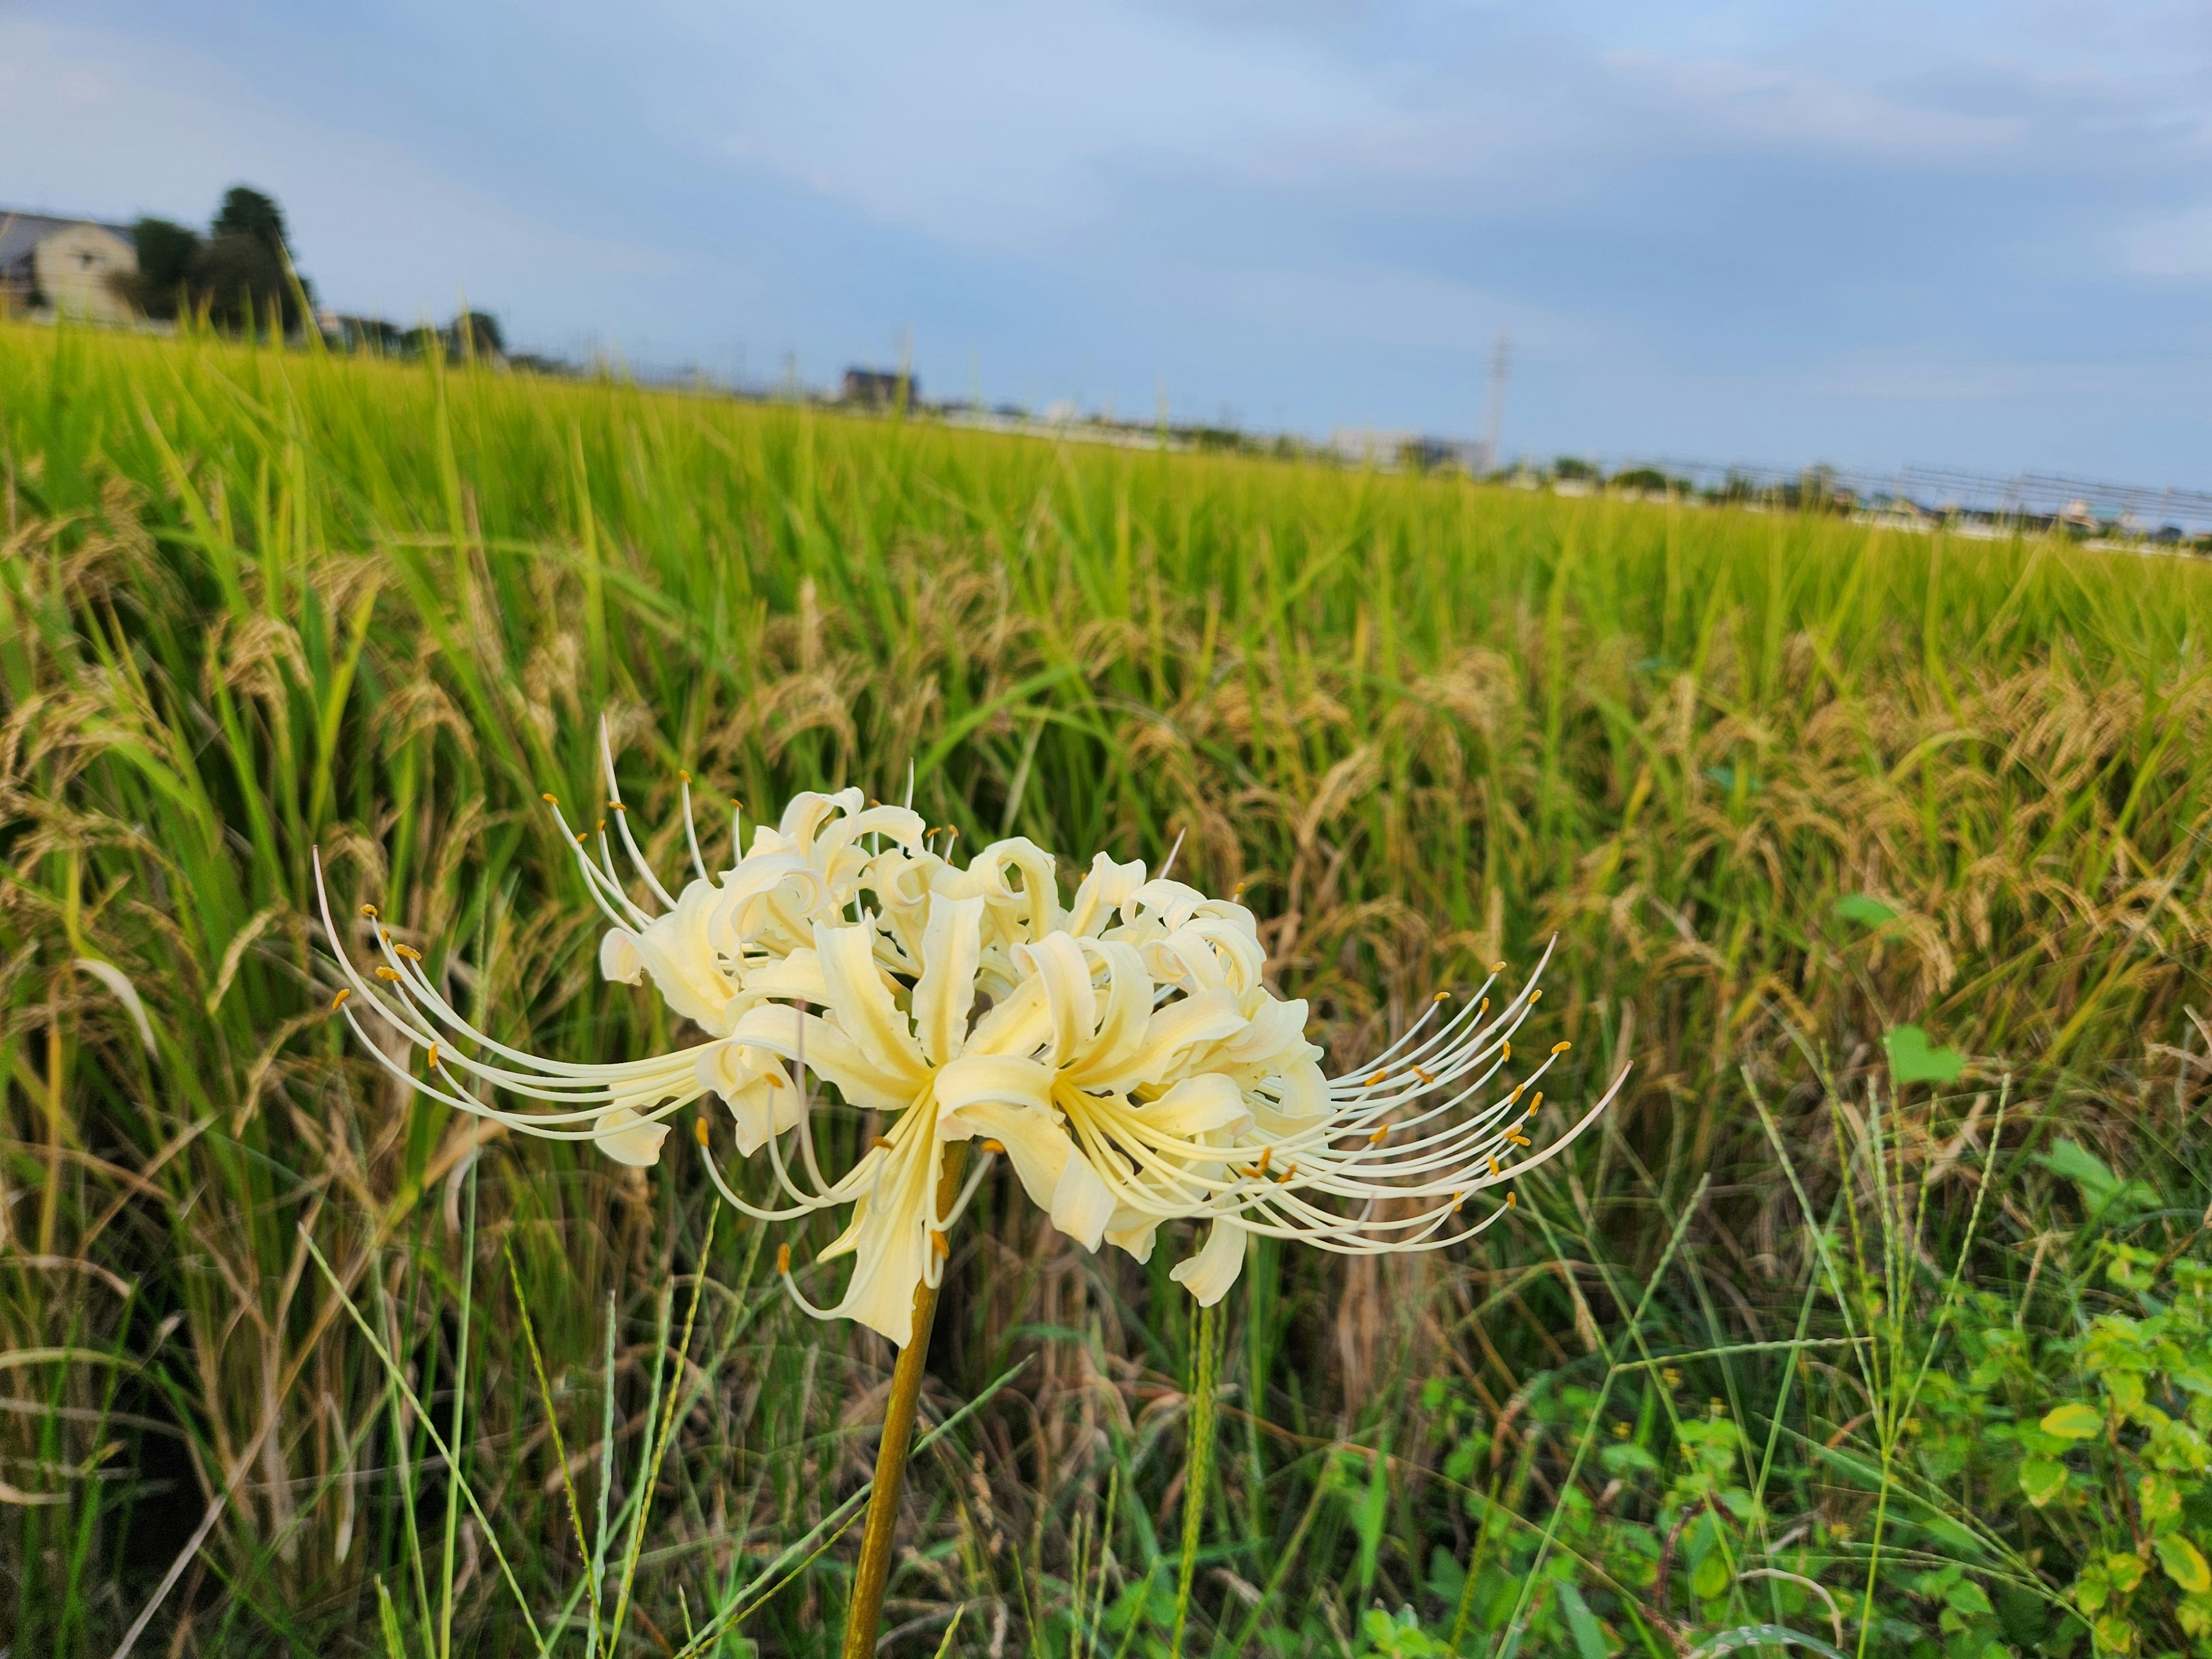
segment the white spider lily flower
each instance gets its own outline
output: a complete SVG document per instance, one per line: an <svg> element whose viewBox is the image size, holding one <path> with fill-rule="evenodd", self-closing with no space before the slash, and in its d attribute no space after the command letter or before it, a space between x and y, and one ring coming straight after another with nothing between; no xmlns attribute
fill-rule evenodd
<svg viewBox="0 0 2212 1659"><path fill-rule="evenodd" d="M707 1032L710 1041L622 1065L586 1065L553 1060L496 1042L454 1011L422 969L419 956L376 928L380 989L354 966L330 909L318 857L315 874L325 929L348 984L339 1004L353 997L428 1057L428 1079L418 1079L369 1040L353 1006L341 1010L376 1061L409 1085L456 1109L546 1138L589 1142L625 1164L655 1162L665 1133L654 1126L708 1091L720 1095L731 1111L741 1149L750 1152L800 1122L802 1098L772 1052L750 1049L731 1037L743 1012L772 998L820 1000L821 979L810 943L813 922L855 901L872 861L923 841L921 819L904 808L867 807L859 789L794 797L776 828L757 827L752 850L718 878L708 874L691 811L688 775L683 780L683 817L695 878L672 896L636 846L617 785L603 725L602 751L617 829L641 884L664 908L651 913L619 881L603 821L596 865L549 795L556 820L571 840L588 890L612 926L599 952L607 978L633 984L648 977L671 1010ZM486 1103L482 1087L538 1103L544 1109L518 1110Z"/></svg>
<svg viewBox="0 0 2212 1659"><path fill-rule="evenodd" d="M768 1143L778 1180L804 1210L853 1203L851 1222L823 1257L854 1256L854 1267L842 1300L817 1315L853 1318L902 1346L910 1339L915 1290L939 1282L946 1236L988 1166L981 1166L945 1213L937 1209L945 1148L944 1115L1039 1039L1033 999L1012 998L975 1018L988 899L932 895L918 946L920 967L902 1009L896 982L878 965L874 917L851 927L815 926L816 956L823 969L824 1014L785 1006L758 1007L739 1020L737 1036L750 1044L781 1054L835 1085L848 1104L889 1117L889 1125L842 1180L809 1191L782 1165L775 1136ZM738 1198L715 1171L715 1180L730 1200L758 1217L789 1213L760 1209Z"/></svg>
<svg viewBox="0 0 2212 1659"><path fill-rule="evenodd" d="M656 1161L665 1119L720 1084L733 1044L725 1037L629 1062L593 1064L550 1060L505 1044L475 1026L453 1006L422 968L420 954L392 939L371 906L363 906L382 961L367 975L356 965L333 916L318 854L313 869L324 927L344 983L333 1004L375 1064L402 1084L449 1107L540 1138L593 1144L618 1162L635 1164ZM360 1015L365 1008L425 1059L421 1078L373 1040ZM479 1097L479 1089L537 1103L528 1110L495 1105Z"/></svg>
<svg viewBox="0 0 2212 1659"><path fill-rule="evenodd" d="M940 1186L946 1146L968 1139L1007 1158L1022 1188L1063 1232L1092 1251L1109 1243L1146 1261L1164 1222L1206 1224L1203 1244L1170 1275L1209 1305L1234 1286L1253 1237L1281 1237L1349 1255L1444 1248L1493 1224L1504 1206L1459 1224L1464 1205L1555 1156L1612 1101L1623 1079L1540 1153L1525 1129L1542 1101L1540 1083L1567 1045L1515 1067L1513 1041L1542 996L1534 975L1492 1012L1498 973L1448 1017L1439 999L1378 1060L1331 1079L1305 1034L1308 1005L1274 994L1252 912L1101 854L1062 908L1052 855L1023 838L996 842L956 866L909 810L868 804L859 790L798 796L728 870L708 873L684 786L684 831L696 876L672 895L632 837L603 738L612 818L647 899L635 898L618 876L604 823L595 862L573 833L580 870L611 925L599 953L608 979L653 987L706 1041L629 1061L598 1065L553 1060L496 1042L452 1007L413 950L374 928L380 963L365 977L347 956L316 866L324 921L347 982L336 1004L379 1066L430 1097L529 1134L592 1144L616 1162L642 1168L659 1160L670 1115L712 1092L728 1106L742 1155L765 1152L777 1195L764 1205L744 1198L709 1155L706 1166L722 1196L755 1218L786 1221L850 1205L849 1222L823 1258L854 1258L844 1295L827 1310L791 1293L817 1316L848 1316L907 1343L916 1286L939 1282L951 1228L991 1167L982 1159L948 1203ZM830 1084L847 1107L878 1114L886 1129L842 1176L823 1176L803 1077ZM368 1040L364 1010L428 1054L422 1075Z"/></svg>

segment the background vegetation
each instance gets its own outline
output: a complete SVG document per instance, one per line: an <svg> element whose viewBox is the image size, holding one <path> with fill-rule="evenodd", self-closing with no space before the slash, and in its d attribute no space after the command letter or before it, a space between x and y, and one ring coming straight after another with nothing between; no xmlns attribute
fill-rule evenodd
<svg viewBox="0 0 2212 1659"><path fill-rule="evenodd" d="M1347 1056L1497 956L1525 968L1555 933L1546 1036L1576 1042L1562 1106L1632 1064L1623 1103L1474 1255L1355 1264L1262 1249L1224 1310L1220 1423L1187 1652L1704 1654L1782 1640L1866 1653L2203 1651L2212 1599L2203 951L2212 767L2211 590L2198 567L2031 542L1951 544L1821 518L1605 501L1241 459L1089 449L520 375L6 326L0 365L0 1624L15 1655L107 1653L158 1595L138 1651L481 1654L584 1651L603 1604L629 1595L621 1652L828 1650L890 1353L870 1334L796 1318L684 1156L647 1174L472 1130L388 1087L324 1017L333 986L307 904L313 848L501 1032L596 1058L675 1037L652 994L596 979L596 930L538 795L594 803L591 732L612 719L628 795L672 863L676 771L764 811L797 787L920 779L917 805L969 843L1020 831L1068 854L1162 853L1260 910L1279 979ZM933 1357L933 1419L979 1400L918 1462L886 1653L1154 1653L1171 1621L1194 1321L1164 1267L1084 1255L1002 1188L959 1241Z"/></svg>

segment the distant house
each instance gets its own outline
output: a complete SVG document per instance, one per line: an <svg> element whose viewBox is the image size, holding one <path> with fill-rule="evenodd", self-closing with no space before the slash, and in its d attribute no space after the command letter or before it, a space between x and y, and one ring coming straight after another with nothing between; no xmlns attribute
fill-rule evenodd
<svg viewBox="0 0 2212 1659"><path fill-rule="evenodd" d="M93 221L0 210L0 310L30 310L98 321L125 322L132 319L132 307L119 285L138 270L135 242L131 228Z"/></svg>
<svg viewBox="0 0 2212 1659"><path fill-rule="evenodd" d="M1407 447L1419 442L1417 434L1403 431L1341 428L1332 433L1328 447L1340 459L1351 465L1393 470L1403 463Z"/></svg>
<svg viewBox="0 0 2212 1659"><path fill-rule="evenodd" d="M909 408L918 406L921 400L920 380L908 373L848 368L842 376L842 398L844 402L875 407L887 407L902 404Z"/></svg>
<svg viewBox="0 0 2212 1659"><path fill-rule="evenodd" d="M1486 445L1480 441L1422 435L1407 431L1337 428L1330 437L1328 449L1346 464L1384 470L1407 469L1421 471L1455 469L1471 477L1481 477L1492 469Z"/></svg>
<svg viewBox="0 0 2212 1659"><path fill-rule="evenodd" d="M1487 448L1484 441L1425 436L1413 440L1401 451L1404 464L1421 471L1456 470L1471 477L1481 478L1491 470Z"/></svg>

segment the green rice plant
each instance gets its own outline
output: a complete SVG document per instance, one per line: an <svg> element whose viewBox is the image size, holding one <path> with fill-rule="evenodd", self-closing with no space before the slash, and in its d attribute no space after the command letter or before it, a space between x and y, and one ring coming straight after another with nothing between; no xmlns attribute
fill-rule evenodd
<svg viewBox="0 0 2212 1659"><path fill-rule="evenodd" d="M1224 1311L1207 1492L1179 1492L1195 1334L1148 1268L1090 1260L992 1186L942 1311L921 1409L933 1425L1028 1364L915 1464L888 1589L889 1652L1164 1651L1176 1616L1180 1516L1200 1513L1183 1651L1338 1654L1424 1639L1488 1655L1521 1623L1520 1652L1672 1651L1766 1626L1867 1652L2002 1644L2196 1644L2158 1540L2195 1533L2200 1491L2075 1356L2100 1319L2159 1320L2203 1249L2207 809L2212 809L2207 573L2192 561L1904 534L1834 518L1585 499L1243 458L1100 450L447 363L416 368L256 346L0 325L0 1639L27 1653L172 1653L321 1652L536 1651L460 1480L495 1524L530 1618L580 1644L620 1597L584 1548L642 1516L627 1627L637 1651L680 1650L778 1559L777 1589L700 1650L821 1653L848 1595L854 1540L823 1544L861 1481L887 1350L752 1303L751 1237L708 1225L694 1181L512 1151L412 1104L337 1042L309 896L318 847L347 906L373 902L465 1007L577 1060L640 1053L670 1036L652 1000L599 981L539 793L591 803L602 712L639 820L668 823L679 769L724 812L827 784L915 791L932 823L1158 859L1181 833L1188 869L1260 912L1276 978L1348 1057L1442 986L1559 941L1547 1007L1576 1045L1566 1092L1635 1063L1620 1106L1480 1255L1425 1264L1313 1264L1263 1249ZM651 1506L635 1508L669 1288L696 1280L717 1382L678 1417ZM2024 1425L2071 1401L2119 1425L2060 1455L2075 1502L2021 1489ZM2151 1475L2175 1480L2182 1521L2105 1533L2087 1515ZM2157 1336L2142 1405L2190 1420ZM2166 1262L2148 1289L2103 1276L2121 1245ZM1976 1376L2010 1330L2039 1381ZM1954 1080L1893 1079L1950 1050Z"/></svg>

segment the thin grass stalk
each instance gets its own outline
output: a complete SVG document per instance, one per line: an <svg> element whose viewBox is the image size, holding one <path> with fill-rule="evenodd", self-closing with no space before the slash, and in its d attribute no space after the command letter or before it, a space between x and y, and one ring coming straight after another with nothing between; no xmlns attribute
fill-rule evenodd
<svg viewBox="0 0 2212 1659"><path fill-rule="evenodd" d="M1462 1644L1472 1614L1477 1583L1491 1535L1503 1474L1493 1470L1475 1540L1472 1548L1447 1645L1450 1655L1458 1656L1464 1652Z"/></svg>
<svg viewBox="0 0 2212 1659"><path fill-rule="evenodd" d="M843 1637L842 1659L872 1659L879 1633L905 1470L911 1446L931 1335L941 1289L923 1280L915 1290L911 1334L895 1365ZM966 1159L966 1143L955 1142L945 1148L935 1212L947 1214L957 1198Z"/></svg>
<svg viewBox="0 0 2212 1659"><path fill-rule="evenodd" d="M1192 1597L1196 1562L1211 1474L1218 1364L1218 1304L1207 1304L1198 1310L1194 1383L1192 1397L1187 1469L1184 1491L1181 1554L1170 1649L1171 1659L1182 1659L1183 1639Z"/></svg>
<svg viewBox="0 0 2212 1659"><path fill-rule="evenodd" d="M463 1447L469 1376L468 1362L473 1302L473 1271L475 1257L477 1185L480 1154L471 1158L467 1185L466 1218L462 1231L463 1249L461 1300L457 1339L450 1435L455 1461ZM462 1506L453 1502L451 1487L463 1478L457 1462L450 1461L447 1470L447 1491L442 1547L437 1659L452 1659L455 1581L455 1552Z"/></svg>

